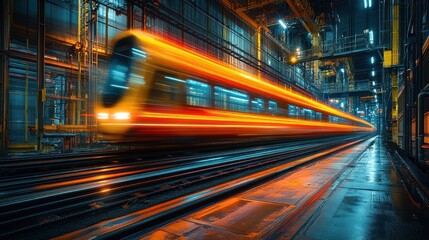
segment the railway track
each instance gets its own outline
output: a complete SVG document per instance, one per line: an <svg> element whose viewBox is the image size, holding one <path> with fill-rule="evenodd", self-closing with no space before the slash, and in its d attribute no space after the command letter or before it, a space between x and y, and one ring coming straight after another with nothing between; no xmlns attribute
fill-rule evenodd
<svg viewBox="0 0 429 240"><path fill-rule="evenodd" d="M153 208L162 209L162 205L175 206L173 212L162 211L157 215L147 217L148 221L154 218L158 223L163 217L188 208L195 208L194 202L179 206L170 202L181 198L194 199L200 198L189 194L206 188L207 193L219 193L201 199L199 204L203 204L232 192L249 187L257 180L242 181L244 185L239 184L229 190L219 190L226 182L284 164L289 164L288 170L301 166L318 158L318 152L328 149L335 149L346 141L353 143L356 139L342 139L340 144L337 137L322 142L317 140L285 145L279 144L268 146L206 154L202 156L191 156L173 158L136 161L131 161L127 164L116 164L100 167L66 171L60 171L60 174L46 173L12 179L1 179L0 184L0 220L1 237L8 238L23 237L36 233L43 238L61 235L83 226L74 226L60 230L57 226L70 222L79 218L91 218L83 225L91 225L104 219L94 215L122 209L119 214L107 214L112 217L119 217L135 210L124 211L124 206L137 205L141 208L153 213ZM260 176L259 182L285 172L280 169L275 175ZM305 156L313 156L309 161L297 162L293 160ZM122 231L128 232L128 226L118 233L112 232L107 235L122 236Z"/></svg>

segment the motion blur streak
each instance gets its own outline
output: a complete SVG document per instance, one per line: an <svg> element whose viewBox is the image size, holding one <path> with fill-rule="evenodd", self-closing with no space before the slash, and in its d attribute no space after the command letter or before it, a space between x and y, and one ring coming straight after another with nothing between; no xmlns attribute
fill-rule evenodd
<svg viewBox="0 0 429 240"><path fill-rule="evenodd" d="M144 138L153 139L154 136L225 136L273 136L314 135L341 134L361 132L373 132L375 127L363 120L300 94L274 85L266 79L256 77L249 73L233 68L218 60L186 48L172 41L164 39L145 32L129 31L118 35L110 64L110 72L97 108L99 125L106 138L114 140L140 140Z"/></svg>

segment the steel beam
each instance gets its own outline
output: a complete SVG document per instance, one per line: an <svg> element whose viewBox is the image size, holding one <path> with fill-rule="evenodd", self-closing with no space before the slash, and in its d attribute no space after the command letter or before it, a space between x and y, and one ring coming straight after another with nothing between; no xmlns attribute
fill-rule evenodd
<svg viewBox="0 0 429 240"><path fill-rule="evenodd" d="M311 6L308 0L286 0L287 3L297 17L298 18L302 18L302 23L305 29L309 32L313 34L318 34L319 32L318 28L313 19L314 19L315 16L314 11Z"/></svg>
<svg viewBox="0 0 429 240"><path fill-rule="evenodd" d="M0 53L0 66L1 90L2 96L0 99L0 116L1 120L0 125L0 155L7 155L8 151L8 146L7 119L8 114L9 90L9 84L8 57L5 52L9 49L10 31L10 0L4 0L0 5L1 8L0 11L3 14L0 18L0 49L2 50Z"/></svg>
<svg viewBox="0 0 429 240"><path fill-rule="evenodd" d="M134 1L129 1L127 8L127 29L129 30L134 28Z"/></svg>
<svg viewBox="0 0 429 240"><path fill-rule="evenodd" d="M245 11L253 9L258 8L271 4L279 2L281 0L266 0L264 1L254 0L252 1L247 1L247 3L245 5L235 8L236 11L239 12Z"/></svg>
<svg viewBox="0 0 429 240"><path fill-rule="evenodd" d="M38 0L37 19L37 77L38 81L37 94L38 92L37 99L37 150L40 151L42 144L42 137L44 129L44 101L45 93L44 84L45 80L44 78L45 70L44 72L45 62L44 58L45 54L45 0Z"/></svg>
<svg viewBox="0 0 429 240"><path fill-rule="evenodd" d="M262 25L256 22L248 16L248 15L241 11L237 11L234 4L229 0L220 0L220 1L222 4L233 12L237 14L240 18L248 24L255 29L258 29L259 27L263 28L266 32L269 32L268 28L266 26L262 26Z"/></svg>

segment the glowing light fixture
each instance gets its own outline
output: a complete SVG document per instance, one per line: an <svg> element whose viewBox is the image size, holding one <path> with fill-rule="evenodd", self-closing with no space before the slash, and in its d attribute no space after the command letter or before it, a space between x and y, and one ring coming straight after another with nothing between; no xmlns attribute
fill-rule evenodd
<svg viewBox="0 0 429 240"><path fill-rule="evenodd" d="M375 60L373 56L371 58L371 64L374 64Z"/></svg>
<svg viewBox="0 0 429 240"><path fill-rule="evenodd" d="M298 61L297 57L294 55L290 57L289 62L291 64L296 64Z"/></svg>
<svg viewBox="0 0 429 240"><path fill-rule="evenodd" d="M375 72L376 71L372 70L371 74L374 78L375 74Z"/></svg>
<svg viewBox="0 0 429 240"><path fill-rule="evenodd" d="M126 120L130 119L130 113L128 112L118 112L114 113L114 118L117 120Z"/></svg>
<svg viewBox="0 0 429 240"><path fill-rule="evenodd" d="M364 8L367 8L368 7L368 3L367 0L364 0Z"/></svg>
<svg viewBox="0 0 429 240"><path fill-rule="evenodd" d="M345 72L344 68L341 68L341 72L344 73Z"/></svg>
<svg viewBox="0 0 429 240"><path fill-rule="evenodd" d="M97 116L98 119L108 119L108 113L98 113Z"/></svg>
<svg viewBox="0 0 429 240"><path fill-rule="evenodd" d="M368 5L371 9L372 5L372 0L368 0Z"/></svg>
<svg viewBox="0 0 429 240"><path fill-rule="evenodd" d="M278 21L281 26L285 29L287 28L287 25L282 21L284 20L280 20Z"/></svg>
<svg viewBox="0 0 429 240"><path fill-rule="evenodd" d="M375 86L375 81L372 81L372 85Z"/></svg>

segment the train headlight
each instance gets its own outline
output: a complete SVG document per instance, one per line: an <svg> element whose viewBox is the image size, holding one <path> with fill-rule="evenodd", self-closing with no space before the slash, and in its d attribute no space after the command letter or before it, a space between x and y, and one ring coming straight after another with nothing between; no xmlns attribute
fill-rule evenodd
<svg viewBox="0 0 429 240"><path fill-rule="evenodd" d="M108 119L108 113L98 113L97 116L98 119Z"/></svg>
<svg viewBox="0 0 429 240"><path fill-rule="evenodd" d="M128 112L117 112L113 114L114 119L119 120L126 120L130 119L130 113Z"/></svg>

